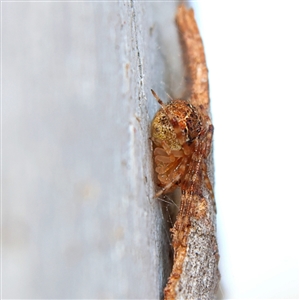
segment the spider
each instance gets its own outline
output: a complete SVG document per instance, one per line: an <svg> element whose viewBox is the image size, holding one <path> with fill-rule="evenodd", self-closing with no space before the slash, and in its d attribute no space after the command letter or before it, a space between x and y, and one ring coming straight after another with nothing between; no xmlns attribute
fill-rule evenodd
<svg viewBox="0 0 300 300"><path fill-rule="evenodd" d="M176 187L180 187L183 195L188 194L193 195L195 194L202 195L202 182L204 182L209 192L213 194L211 184L207 174L206 159L210 152L213 132L213 126L208 116L201 105L198 109L190 103L184 100L173 100L169 103L165 105L153 90L150 90L162 108L156 114L152 122L151 130L152 140L154 144L154 152L155 170L157 174L158 184L162 189L156 193L156 197L173 191Z"/></svg>

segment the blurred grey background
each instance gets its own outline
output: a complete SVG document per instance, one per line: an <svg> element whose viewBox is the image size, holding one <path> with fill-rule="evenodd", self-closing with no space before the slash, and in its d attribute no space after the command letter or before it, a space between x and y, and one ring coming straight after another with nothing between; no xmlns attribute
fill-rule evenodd
<svg viewBox="0 0 300 300"><path fill-rule="evenodd" d="M162 3L118 2L2 2L2 9L2 298L160 298L170 268L168 227L163 219L161 203L153 198L155 191L153 176L149 125L158 107L149 90L153 88L163 99L167 99L165 91L178 98L183 92L184 86L180 51L174 19L177 2Z"/></svg>

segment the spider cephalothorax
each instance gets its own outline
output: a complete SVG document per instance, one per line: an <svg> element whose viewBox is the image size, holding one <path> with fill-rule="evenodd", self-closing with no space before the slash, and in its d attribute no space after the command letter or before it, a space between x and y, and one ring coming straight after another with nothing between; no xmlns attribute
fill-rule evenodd
<svg viewBox="0 0 300 300"><path fill-rule="evenodd" d="M191 182L194 180L193 176L199 172L200 168L201 158L203 157L206 146L206 137L209 136L207 128L203 128L203 117L194 106L184 100L173 100L165 106L162 102L153 90L153 94L161 106L161 108L155 116L152 122L152 140L154 144L154 157L158 179L158 183L162 188L155 196L172 191L176 186L181 186L189 181ZM211 133L210 140L211 142Z"/></svg>

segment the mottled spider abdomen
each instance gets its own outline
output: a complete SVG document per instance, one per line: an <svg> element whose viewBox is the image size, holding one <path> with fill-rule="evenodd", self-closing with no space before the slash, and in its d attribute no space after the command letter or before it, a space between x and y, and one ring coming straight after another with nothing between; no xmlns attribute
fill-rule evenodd
<svg viewBox="0 0 300 300"><path fill-rule="evenodd" d="M196 108L184 100L173 100L165 106L153 91L153 94L162 107L156 114L152 122L151 130L152 140L155 146L154 153L154 157L159 186L163 189L155 195L157 196L169 192L181 183L188 169L189 163L191 156L194 151L194 145L193 141L200 135L201 127L201 118L197 112Z"/></svg>

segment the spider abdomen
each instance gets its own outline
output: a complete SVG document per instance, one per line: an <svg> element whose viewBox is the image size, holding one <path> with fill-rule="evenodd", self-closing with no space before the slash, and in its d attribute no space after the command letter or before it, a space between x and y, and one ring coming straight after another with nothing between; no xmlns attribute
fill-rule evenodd
<svg viewBox="0 0 300 300"><path fill-rule="evenodd" d="M188 164L194 151L194 145L193 141L200 135L201 127L201 119L195 107L183 100L172 100L169 104L165 105L162 104L162 108L157 112L152 122L151 131L152 139L155 148L154 152L155 170L157 174L158 184L162 189L157 195L169 192L181 183L188 169Z"/></svg>

